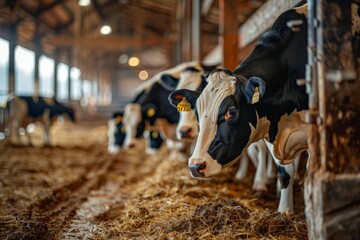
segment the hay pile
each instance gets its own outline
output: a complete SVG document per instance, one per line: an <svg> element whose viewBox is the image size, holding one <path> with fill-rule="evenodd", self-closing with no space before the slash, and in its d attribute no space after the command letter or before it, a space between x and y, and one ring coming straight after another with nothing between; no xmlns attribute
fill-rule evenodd
<svg viewBox="0 0 360 240"><path fill-rule="evenodd" d="M186 162L168 159L160 153L157 158L153 156L144 160L143 167L148 168L152 166L155 172L139 181L137 185L123 210L116 215L112 214L113 209L109 209L108 214L99 215L96 220L101 229L95 235L94 239L228 239L251 238L258 239L264 237L278 239L307 239L307 231L304 216L302 212L290 215L276 213L278 202L276 198L266 200L256 198L251 191L251 173L244 183L236 182L233 178L235 169L228 169L220 176L214 179L206 181L189 178ZM141 169L137 176L141 178Z"/></svg>

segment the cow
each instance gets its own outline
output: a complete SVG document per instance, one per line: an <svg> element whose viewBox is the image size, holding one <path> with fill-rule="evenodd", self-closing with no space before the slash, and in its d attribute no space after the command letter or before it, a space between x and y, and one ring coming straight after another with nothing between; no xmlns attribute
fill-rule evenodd
<svg viewBox="0 0 360 240"><path fill-rule="evenodd" d="M125 106L123 123L124 123L126 131L125 147L134 147L137 141L134 136L135 128L140 124L145 124L147 130L158 130L169 148L174 150L172 156L175 157L179 156L179 152L187 146L176 138L176 126L179 120L179 113L170 104L167 99L169 94L174 90L179 80L180 74L186 67L200 65L196 62L190 62L181 64L175 67L162 72L158 74L140 86L136 91L134 99L130 103Z"/></svg>
<svg viewBox="0 0 360 240"><path fill-rule="evenodd" d="M125 137L125 129L122 122L123 114L123 112L117 112L113 113L111 118L108 122L108 152L112 154L117 154L121 149L124 143Z"/></svg>
<svg viewBox="0 0 360 240"><path fill-rule="evenodd" d="M19 129L24 128L31 123L38 122L42 123L42 127L44 132L44 139L47 146L51 145L49 133L51 127L57 118L57 117L62 115L68 117L71 121L75 122L75 114L73 109L64 105L53 98L48 98L36 96L11 96L7 102L7 107L9 126L14 137L16 142L20 142L20 136ZM27 135L30 145L32 145L31 138L28 132L24 131Z"/></svg>
<svg viewBox="0 0 360 240"><path fill-rule="evenodd" d="M308 97L304 86L297 86L297 79L305 79L305 66L307 58L307 5L289 10L280 15L269 30L262 35L251 53L233 72L226 69L218 69L213 71L208 78L208 84L202 93L183 89L173 92L169 97L173 105L177 105L181 99L185 97L196 112L199 124L199 135L194 151L188 162L188 166L193 177L206 178L214 176L220 173L224 167L230 166L238 160L251 143L264 139L275 161L281 186L281 197L278 211L283 212L293 212L292 189L295 171L293 161L301 152L307 150L307 140L309 133L309 126L305 122L305 114L308 109ZM289 22L297 23L296 31L287 26Z"/></svg>

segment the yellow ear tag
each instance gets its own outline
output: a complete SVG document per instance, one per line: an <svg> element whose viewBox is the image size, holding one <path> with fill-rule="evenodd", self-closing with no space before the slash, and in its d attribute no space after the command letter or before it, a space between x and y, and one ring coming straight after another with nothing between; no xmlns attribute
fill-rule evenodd
<svg viewBox="0 0 360 240"><path fill-rule="evenodd" d="M152 132L152 135L151 135L153 139L159 138L158 137L158 132Z"/></svg>
<svg viewBox="0 0 360 240"><path fill-rule="evenodd" d="M122 120L122 116L117 116L116 119L117 122L121 122Z"/></svg>
<svg viewBox="0 0 360 240"><path fill-rule="evenodd" d="M182 101L179 103L178 103L177 107L177 111L180 112L190 112L191 110L191 104L187 101L185 97L183 97Z"/></svg>
<svg viewBox="0 0 360 240"><path fill-rule="evenodd" d="M251 104L255 104L255 103L259 102L260 93L259 92L259 87L255 87L255 91L252 97L252 101Z"/></svg>
<svg viewBox="0 0 360 240"><path fill-rule="evenodd" d="M153 108L149 108L147 111L147 116L149 117L153 117L155 114L155 110Z"/></svg>

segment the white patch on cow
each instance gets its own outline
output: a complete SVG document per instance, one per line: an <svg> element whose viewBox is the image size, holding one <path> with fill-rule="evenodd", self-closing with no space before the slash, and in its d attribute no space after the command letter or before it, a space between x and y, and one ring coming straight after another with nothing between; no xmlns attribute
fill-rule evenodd
<svg viewBox="0 0 360 240"><path fill-rule="evenodd" d="M116 119L110 119L108 122L108 147L107 149L108 153L115 154L119 152L121 147L115 146L115 132L117 128L117 126L116 128L117 123Z"/></svg>
<svg viewBox="0 0 360 240"><path fill-rule="evenodd" d="M217 120L218 110L221 104L226 97L234 94L236 89L236 78L227 74L222 71L212 73L208 78L208 84L198 99L196 104L198 112L199 118L200 129L196 145L193 153L189 160L189 164L197 164L205 162L207 167L203 173L205 177L207 177L221 173L222 166L206 152L215 136L217 129Z"/></svg>
<svg viewBox="0 0 360 240"><path fill-rule="evenodd" d="M359 5L358 5L354 3L352 4L351 5L352 22L352 35L356 35L355 34L360 32L360 18L358 14L358 11Z"/></svg>
<svg viewBox="0 0 360 240"><path fill-rule="evenodd" d="M142 119L142 109L141 105L136 103L131 103L133 104L127 104L124 109L123 123L125 128L126 134L124 143L124 147L128 147L132 144L136 142L136 138L137 128Z"/></svg>
<svg viewBox="0 0 360 240"><path fill-rule="evenodd" d="M305 15L306 18L308 15L308 5L307 3L303 5L298 7L293 8L297 13Z"/></svg>
<svg viewBox="0 0 360 240"><path fill-rule="evenodd" d="M195 114L193 110L189 111L191 112L180 112L179 115L179 120L176 131L177 137L178 139L182 139L180 132L183 129L191 129L190 136L191 139L197 137L198 133L198 122L196 118ZM181 72L180 79L178 85L176 89L186 89L194 91L194 90L198 89L202 82L202 77L203 71L199 68L199 72L191 71L186 71L182 73Z"/></svg>
<svg viewBox="0 0 360 240"><path fill-rule="evenodd" d="M303 111L299 112L294 111L290 115L286 115L282 116L278 124L278 133L273 144L274 144L274 156L281 161L281 164L289 164L293 162L295 158L299 153L304 151L308 149L307 141L309 134L310 129L308 124L306 124L305 119L305 115L307 111Z"/></svg>

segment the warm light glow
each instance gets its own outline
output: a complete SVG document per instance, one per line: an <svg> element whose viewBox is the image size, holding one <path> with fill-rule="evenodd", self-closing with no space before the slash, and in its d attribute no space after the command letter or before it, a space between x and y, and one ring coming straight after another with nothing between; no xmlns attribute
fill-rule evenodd
<svg viewBox="0 0 360 240"><path fill-rule="evenodd" d="M79 6L86 7L84 6L89 6L91 2L90 0L79 0L78 2Z"/></svg>
<svg viewBox="0 0 360 240"><path fill-rule="evenodd" d="M112 30L110 26L108 25L103 25L100 30L100 33L104 35L110 34Z"/></svg>
<svg viewBox="0 0 360 240"><path fill-rule="evenodd" d="M140 63L140 62L139 58L135 57L131 57L128 62L129 66L134 67L139 65Z"/></svg>
<svg viewBox="0 0 360 240"><path fill-rule="evenodd" d="M120 64L124 64L127 63L128 59L128 55L127 54L123 54L121 55L120 55L118 60Z"/></svg>
<svg viewBox="0 0 360 240"><path fill-rule="evenodd" d="M148 72L144 70L143 70L139 72L139 79L142 80L146 80L148 77Z"/></svg>

